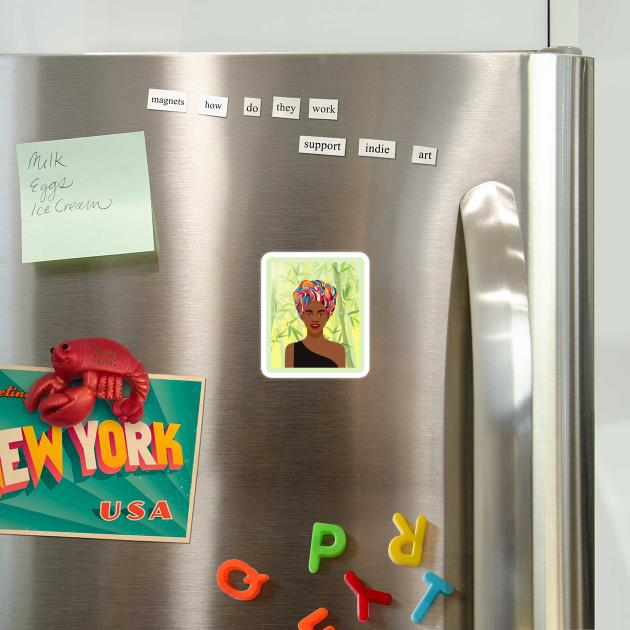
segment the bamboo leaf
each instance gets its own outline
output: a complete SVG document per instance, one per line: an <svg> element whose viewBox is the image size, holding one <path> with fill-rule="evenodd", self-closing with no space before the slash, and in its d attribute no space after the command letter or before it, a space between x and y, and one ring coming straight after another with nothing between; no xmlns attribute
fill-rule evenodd
<svg viewBox="0 0 630 630"><path fill-rule="evenodd" d="M357 310L352 311L348 313L349 316L359 312L358 308Z"/></svg>

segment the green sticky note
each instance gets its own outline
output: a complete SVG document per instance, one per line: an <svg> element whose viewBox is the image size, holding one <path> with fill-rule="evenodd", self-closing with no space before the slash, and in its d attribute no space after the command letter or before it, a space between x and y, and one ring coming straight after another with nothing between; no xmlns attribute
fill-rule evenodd
<svg viewBox="0 0 630 630"><path fill-rule="evenodd" d="M22 237L22 263L154 251L151 199L144 131L121 134L18 144L17 152L21 199Z"/></svg>

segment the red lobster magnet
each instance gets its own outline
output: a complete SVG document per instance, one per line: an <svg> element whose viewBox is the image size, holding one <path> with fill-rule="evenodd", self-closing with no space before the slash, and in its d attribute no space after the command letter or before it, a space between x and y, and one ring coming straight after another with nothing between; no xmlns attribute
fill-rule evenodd
<svg viewBox="0 0 630 630"><path fill-rule="evenodd" d="M137 423L143 415L143 405L149 392L149 378L142 364L121 344L105 338L88 338L66 341L51 349L51 361L54 372L38 379L29 389L26 399L26 409L31 412L38 408L43 421L53 426L68 427L78 424L85 420L93 408L96 397L114 401L111 409L121 422ZM131 385L131 395L123 399L122 390L123 378ZM70 388L70 381L81 377L84 384Z"/></svg>

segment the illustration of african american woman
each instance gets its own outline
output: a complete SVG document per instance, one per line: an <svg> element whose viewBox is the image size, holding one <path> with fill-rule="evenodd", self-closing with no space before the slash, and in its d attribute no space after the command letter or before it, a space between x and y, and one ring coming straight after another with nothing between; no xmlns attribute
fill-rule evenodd
<svg viewBox="0 0 630 630"><path fill-rule="evenodd" d="M303 340L287 345L285 352L285 368L346 368L345 346L325 339L323 334L326 323L333 314L336 306L337 289L331 285L318 280L303 280L294 292L294 300L298 315L306 325L307 335Z"/></svg>

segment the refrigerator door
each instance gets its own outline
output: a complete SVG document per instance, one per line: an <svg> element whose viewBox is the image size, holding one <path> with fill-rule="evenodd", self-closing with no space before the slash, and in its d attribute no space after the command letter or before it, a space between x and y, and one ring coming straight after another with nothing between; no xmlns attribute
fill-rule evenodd
<svg viewBox="0 0 630 630"><path fill-rule="evenodd" d="M370 587L393 594L391 606L371 606L370 622L375 629L411 627L410 614L427 590L422 574L429 570L454 585L454 595L436 599L422 623L426 628L473 628L481 605L496 628L509 629L533 614L537 627L588 627L592 618L592 493L588 485L592 410L591 259L592 60L577 55L502 53L372 55L148 55L2 56L0 66L0 285L4 307L0 327L0 364L46 366L49 348L65 338L110 337L128 346L150 372L207 377L202 441L190 544L0 536L0 597L3 623L9 628L289 628L323 605L331 612L326 622L339 629L357 624L356 599L342 577L351 570ZM507 524L497 534L495 549L480 543L479 515L505 504L503 496L479 505L477 493L498 490L479 483L478 421L473 414L473 344L470 307L489 278L480 278L470 294L459 202L468 191L489 180L513 190L525 252L531 323L533 399L533 552L523 566ZM22 264L16 142L145 131L157 242L156 253ZM260 264L266 252L362 252L370 258L370 371L363 379L269 379L260 370ZM394 566L387 553L397 511L413 522L421 514L428 519L421 567ZM271 578L253 602L237 602L217 587L216 569L230 557L244 560ZM314 522L339 524L349 535L346 552L311 575L307 565ZM189 91L187 114L146 110L149 88ZM298 154L299 136L347 138L345 158ZM397 142L396 160L359 157L359 137ZM529 502L516 500L531 481L524 466L513 508L517 540L532 522ZM339 99L338 121L311 119L306 115L308 98ZM227 119L196 114L201 94L230 97ZM271 117L273 96L302 98L299 121ZM494 433L490 455L496 474L514 475L514 461L501 455ZM498 601L479 579L506 587L517 583L519 603ZM439 148L436 166L411 163L412 145ZM525 423L520 416L506 421L506 452L514 448ZM262 98L261 117L242 116L244 97ZM526 374L526 365L505 365L505 373ZM533 565L534 580L520 581Z"/></svg>

